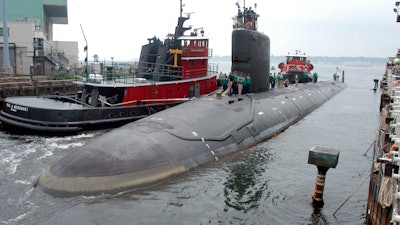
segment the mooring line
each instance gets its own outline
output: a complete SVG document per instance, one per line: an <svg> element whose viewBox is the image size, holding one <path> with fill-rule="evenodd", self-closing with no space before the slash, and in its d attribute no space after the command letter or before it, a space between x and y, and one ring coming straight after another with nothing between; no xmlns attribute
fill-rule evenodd
<svg viewBox="0 0 400 225"><path fill-rule="evenodd" d="M373 141L363 155L363 156L367 156L366 155L374 144L375 143L377 142L378 136L380 134L377 134Z"/></svg>
<svg viewBox="0 0 400 225"><path fill-rule="evenodd" d="M334 217L336 217L335 215L346 202L357 192L364 183L370 176L373 172L370 172L357 188L353 191L351 195L346 198L346 199L333 214Z"/></svg>

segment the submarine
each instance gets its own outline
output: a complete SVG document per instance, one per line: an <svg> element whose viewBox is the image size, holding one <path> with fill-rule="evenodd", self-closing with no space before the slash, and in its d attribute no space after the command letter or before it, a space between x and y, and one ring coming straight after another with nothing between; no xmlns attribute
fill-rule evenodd
<svg viewBox="0 0 400 225"><path fill-rule="evenodd" d="M258 31L255 26L250 27L235 26L232 32L232 70L251 75L250 93L239 96L230 96L219 93L214 95L201 97L164 110L118 128L104 134L71 152L42 173L35 186L50 195L64 197L83 195L113 194L125 191L145 188L185 174L198 166L215 161L239 151L249 148L267 140L302 119L334 96L346 87L346 83L335 81L319 81L315 83L302 83L296 87L292 86L270 89L269 84L270 52L270 40L268 36Z"/></svg>

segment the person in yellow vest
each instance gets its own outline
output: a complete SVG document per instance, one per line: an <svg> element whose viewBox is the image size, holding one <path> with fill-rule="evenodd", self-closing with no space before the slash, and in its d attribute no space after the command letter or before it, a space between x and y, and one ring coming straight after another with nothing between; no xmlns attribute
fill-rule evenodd
<svg viewBox="0 0 400 225"><path fill-rule="evenodd" d="M239 101L242 100L241 96L242 94L243 86L245 82L245 78L246 79L244 75L245 74L241 74L237 76L238 93L239 98L238 99Z"/></svg>
<svg viewBox="0 0 400 225"><path fill-rule="evenodd" d="M277 79L278 81L278 87L282 87L283 85L283 77L281 73L278 73Z"/></svg>

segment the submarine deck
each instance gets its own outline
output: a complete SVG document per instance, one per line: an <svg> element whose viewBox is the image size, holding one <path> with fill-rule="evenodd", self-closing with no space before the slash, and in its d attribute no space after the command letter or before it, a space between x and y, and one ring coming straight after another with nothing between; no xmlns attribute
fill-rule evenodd
<svg viewBox="0 0 400 225"><path fill-rule="evenodd" d="M109 193L113 193L133 188L139 188L154 184L183 173L195 167L235 152L255 145L284 130L301 119L328 100L347 85L337 82L320 82L304 84L294 87L274 89L264 93L250 94L243 96L243 100L239 101L237 97L224 97L220 99L215 96L210 96L184 103L113 130L77 149L56 163L39 178L39 186L46 192L57 195L71 195Z"/></svg>

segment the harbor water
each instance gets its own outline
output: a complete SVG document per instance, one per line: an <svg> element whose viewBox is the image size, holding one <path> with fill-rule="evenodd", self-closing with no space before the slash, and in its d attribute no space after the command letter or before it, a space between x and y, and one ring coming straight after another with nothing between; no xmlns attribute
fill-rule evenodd
<svg viewBox="0 0 400 225"><path fill-rule="evenodd" d="M101 134L108 131L93 131L74 136L62 137L51 137L15 135L0 131L0 224L39 224L44 225L83 224L272 224L364 224L365 219L368 190L368 182L363 183L358 191L354 192L369 175L372 162L372 150L367 151L376 137L380 116L379 112L380 92L372 90L375 78L381 79L386 65L374 67L344 67L345 79L348 87L305 118L271 139L252 148L221 159L195 169L177 178L149 188L122 193L116 195L82 196L70 198L59 198L48 195L35 188L35 183L42 172L71 151L96 138L101 138ZM327 171L323 198L325 205L321 208L313 208L312 199L317 171L316 166L308 164L308 154L313 145L340 150L338 166ZM336 65L315 65L315 71L319 73L319 80L332 80L332 76L336 69ZM334 216L333 214L351 194L349 199Z"/></svg>

